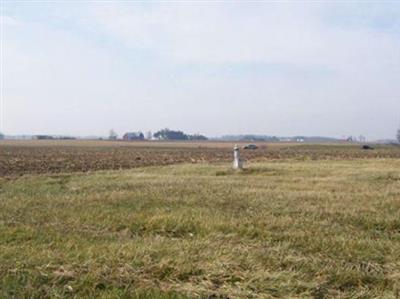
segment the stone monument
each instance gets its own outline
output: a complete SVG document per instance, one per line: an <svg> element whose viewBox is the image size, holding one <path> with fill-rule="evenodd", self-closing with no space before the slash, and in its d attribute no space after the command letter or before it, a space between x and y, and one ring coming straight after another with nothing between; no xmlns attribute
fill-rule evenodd
<svg viewBox="0 0 400 299"><path fill-rule="evenodd" d="M240 170L243 168L243 164L241 159L240 158L240 154L238 145L235 145L234 148L234 154L233 169Z"/></svg>

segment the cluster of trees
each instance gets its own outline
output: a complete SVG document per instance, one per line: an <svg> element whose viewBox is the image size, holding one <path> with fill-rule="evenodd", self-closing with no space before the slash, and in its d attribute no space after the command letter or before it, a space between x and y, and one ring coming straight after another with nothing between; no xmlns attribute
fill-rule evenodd
<svg viewBox="0 0 400 299"><path fill-rule="evenodd" d="M153 134L150 131L146 133L146 137L142 132L129 132L124 134L123 137L124 140L146 140L144 139L151 140L155 139L158 140L206 140L208 139L205 135L195 134L192 135L188 134L183 133L185 132L179 131L171 130L167 128L160 130ZM112 140L118 140L118 134L114 130L110 130L109 139Z"/></svg>
<svg viewBox="0 0 400 299"><path fill-rule="evenodd" d="M185 134L184 132L180 131L168 130L170 129L166 128L154 133L153 137L156 139L161 140L207 140L207 137L204 136L199 134L189 135L191 134Z"/></svg>

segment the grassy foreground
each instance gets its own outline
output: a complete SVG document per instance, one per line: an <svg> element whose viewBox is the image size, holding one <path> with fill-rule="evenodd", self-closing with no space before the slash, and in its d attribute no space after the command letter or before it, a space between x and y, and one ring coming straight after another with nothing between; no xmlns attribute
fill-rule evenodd
<svg viewBox="0 0 400 299"><path fill-rule="evenodd" d="M214 298L333 298L397 298L400 290L400 161L393 159L368 159L349 161L279 161L247 165L249 169L241 173L230 172L228 164L209 165L205 164L153 167L130 170L47 176L30 176L0 181L0 298L191 298L195 297Z"/></svg>

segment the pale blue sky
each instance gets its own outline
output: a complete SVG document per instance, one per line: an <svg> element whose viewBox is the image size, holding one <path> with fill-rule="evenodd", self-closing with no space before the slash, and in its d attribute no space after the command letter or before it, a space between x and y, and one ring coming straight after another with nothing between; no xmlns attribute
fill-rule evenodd
<svg viewBox="0 0 400 299"><path fill-rule="evenodd" d="M400 2L259 2L206 2L30 1L3 1L3 34L4 131L9 134L38 134L105 135L113 127L119 134L134 130L154 130L165 127L216 136L224 134L321 135L337 137L362 134L372 139L393 137L400 121Z"/></svg>

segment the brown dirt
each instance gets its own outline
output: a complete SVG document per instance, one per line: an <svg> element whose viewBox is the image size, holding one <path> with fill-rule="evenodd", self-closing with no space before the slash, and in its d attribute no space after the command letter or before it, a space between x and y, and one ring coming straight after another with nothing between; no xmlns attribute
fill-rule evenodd
<svg viewBox="0 0 400 299"><path fill-rule="evenodd" d="M173 164L177 163L226 162L232 160L232 153L233 143L229 142L121 142L99 141L1 141L0 146L0 176L12 176L28 174L75 172L83 172L113 169L125 169L144 166ZM374 150L362 150L359 145L339 144L327 144L321 145L313 144L273 143L259 143L259 150L242 150L242 156L246 161L272 159L310 159L314 160L327 159L393 158L400 158L400 148L393 146L379 146Z"/></svg>

